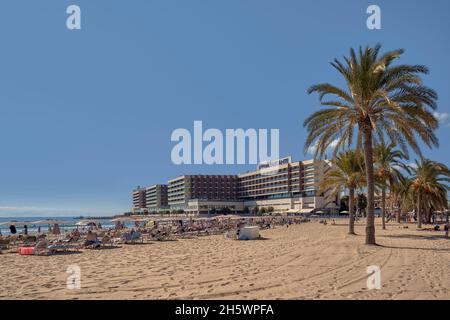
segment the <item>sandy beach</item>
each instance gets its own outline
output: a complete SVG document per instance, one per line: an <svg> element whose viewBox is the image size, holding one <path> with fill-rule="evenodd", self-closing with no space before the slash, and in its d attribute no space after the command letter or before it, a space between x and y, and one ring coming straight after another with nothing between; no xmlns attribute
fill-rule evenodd
<svg viewBox="0 0 450 320"><path fill-rule="evenodd" d="M239 241L226 239L222 236L212 236L172 241L157 241L146 244L122 245L118 248L94 250L83 250L78 253L49 256L21 256L17 254L0 254L2 287L0 299L450 299L450 240L444 238L443 232L417 231L414 225L410 224L408 229L400 228L395 224L388 224L388 230L384 231L377 225L378 246L364 246L364 221L356 224L356 236L346 235L347 226L344 220L334 225L324 225L314 222L261 231L263 239L254 241ZM369 291L366 286L367 275L366 270L369 265L378 265L381 269L382 289ZM78 265L81 269L81 289L73 290L66 289L67 269L68 265Z"/></svg>

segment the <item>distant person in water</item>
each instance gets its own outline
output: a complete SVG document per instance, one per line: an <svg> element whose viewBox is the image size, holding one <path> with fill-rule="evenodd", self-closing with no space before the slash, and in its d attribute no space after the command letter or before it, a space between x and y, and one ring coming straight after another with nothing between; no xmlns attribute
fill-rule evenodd
<svg viewBox="0 0 450 320"><path fill-rule="evenodd" d="M14 225L10 225L9 230L10 228L10 233L14 235L15 234L17 233L17 230L15 226Z"/></svg>

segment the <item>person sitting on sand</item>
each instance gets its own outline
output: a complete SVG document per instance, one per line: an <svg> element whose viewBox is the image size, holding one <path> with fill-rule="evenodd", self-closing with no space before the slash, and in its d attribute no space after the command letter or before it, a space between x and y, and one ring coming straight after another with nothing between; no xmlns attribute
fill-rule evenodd
<svg viewBox="0 0 450 320"><path fill-rule="evenodd" d="M92 246L98 243L97 235L96 233L89 230L87 234L86 240L84 244L85 247Z"/></svg>
<svg viewBox="0 0 450 320"><path fill-rule="evenodd" d="M81 234L80 233L78 229L79 228L77 228L73 230L72 235L75 237L80 237Z"/></svg>

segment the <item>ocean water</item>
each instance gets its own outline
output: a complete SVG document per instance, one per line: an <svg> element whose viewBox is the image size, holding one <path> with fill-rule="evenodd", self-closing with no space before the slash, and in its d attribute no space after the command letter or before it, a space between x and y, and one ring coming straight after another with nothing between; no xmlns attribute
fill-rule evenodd
<svg viewBox="0 0 450 320"><path fill-rule="evenodd" d="M60 225L61 231L76 229L76 223L83 219L75 217L11 217L0 217L0 223L11 221L26 222L30 222L27 226L28 228L28 233L31 234L37 233L39 226L41 227L41 232L48 232L48 225L34 225L32 222L35 221L50 219L63 221L68 223ZM110 218L106 219L94 219L99 221L103 228L114 228L115 224L114 222L110 221ZM9 225L0 225L0 231L2 235L10 235ZM16 226L17 234L23 233L24 229L22 225L18 225L20 226ZM135 223L131 222L125 222L126 227L131 227Z"/></svg>

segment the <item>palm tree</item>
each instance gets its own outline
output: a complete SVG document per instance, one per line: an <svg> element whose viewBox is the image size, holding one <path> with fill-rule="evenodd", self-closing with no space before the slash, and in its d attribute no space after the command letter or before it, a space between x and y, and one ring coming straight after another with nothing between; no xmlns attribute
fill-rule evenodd
<svg viewBox="0 0 450 320"><path fill-rule="evenodd" d="M401 174L400 169L409 170L407 165L406 165L400 160L406 160L409 158L405 153L400 150L395 150L395 143L386 144L383 137L380 142L375 144L374 149L375 171L376 180L378 180L381 191L382 221L382 230L386 229L386 190L389 186L391 196L392 198L394 183L398 181Z"/></svg>
<svg viewBox="0 0 450 320"><path fill-rule="evenodd" d="M342 152L334 158L333 162L334 168L327 172L321 184L321 189L323 190L332 188L331 192L335 195L341 193L345 189L349 189L349 234L355 234L354 227L355 190L363 186L365 180L364 171L364 159L362 153L359 151L348 150L350 151Z"/></svg>
<svg viewBox="0 0 450 320"><path fill-rule="evenodd" d="M425 144L430 147L438 145L438 140L433 131L438 127L438 121L427 107L436 109L437 94L431 89L423 85L420 74L428 74L428 69L423 65L392 65L393 61L404 53L403 49L391 51L379 56L381 46L360 48L357 54L354 49L350 49L350 57L344 57L344 63L336 59L331 64L343 77L346 83L345 89L326 83L315 85L309 88L308 93L318 92L321 103L328 108L315 112L303 122L308 131L308 135L305 145L305 152L316 143L315 157L324 155L331 143L335 143L334 154L340 149L351 146L356 132L357 147L363 146L367 181L368 200L366 232L366 244L375 244L374 203L374 186L373 143L374 135L379 137L385 134L407 154L407 144L417 153L421 154L416 137L420 137ZM328 95L334 96L329 100L323 100Z"/></svg>
<svg viewBox="0 0 450 320"><path fill-rule="evenodd" d="M398 209L397 218L397 223L400 223L402 214L407 208L413 207L414 200L413 199L411 189L412 179L406 177L402 175L400 175L397 180L392 189L391 195L391 199L393 206L396 205Z"/></svg>
<svg viewBox="0 0 450 320"><path fill-rule="evenodd" d="M439 209L443 209L447 207L447 192L450 188L448 184L450 181L450 169L444 164L427 159L422 159L419 163L416 159L416 164L412 169L413 175L411 189L416 202L417 218L418 228L422 228L422 210L429 208Z"/></svg>

